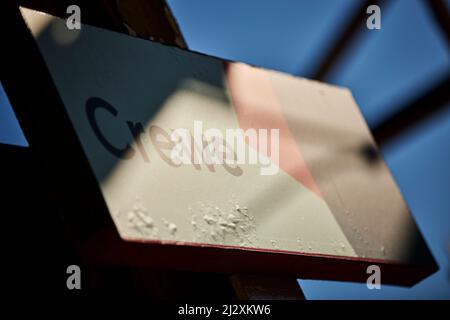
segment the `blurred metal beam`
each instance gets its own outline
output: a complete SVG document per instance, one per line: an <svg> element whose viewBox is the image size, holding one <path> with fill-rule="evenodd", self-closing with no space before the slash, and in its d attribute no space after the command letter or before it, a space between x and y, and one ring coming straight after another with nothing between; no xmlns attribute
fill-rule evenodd
<svg viewBox="0 0 450 320"><path fill-rule="evenodd" d="M401 133L420 122L428 118L435 113L447 106L450 102L450 75L415 100L402 107L394 109L399 110L387 119L372 129L373 135L376 141L380 144L386 143L390 141Z"/></svg>
<svg viewBox="0 0 450 320"><path fill-rule="evenodd" d="M429 0L429 1L425 1L428 5L429 8L434 16L434 18L446 37L448 47L450 44L450 18L449 9L444 0Z"/></svg>
<svg viewBox="0 0 450 320"><path fill-rule="evenodd" d="M379 6L386 1L378 0L365 0L360 2L359 7L355 11L354 16L349 19L345 28L341 35L337 38L326 56L315 72L312 74L311 78L319 80L323 80L337 62L342 55L360 30L364 27L366 19L366 8L370 5L377 5Z"/></svg>
<svg viewBox="0 0 450 320"><path fill-rule="evenodd" d="M386 120L373 128L373 134L378 143L382 144L387 142L412 126L425 119L446 106L449 101L449 76L420 97L404 106L394 109L399 111L395 113ZM377 1L368 1L361 1L359 8L355 10L354 16L348 20L347 26L331 47L328 53L311 77L318 80L323 80L336 64L354 39L360 31L364 27L367 7L374 4L385 8L388 1L381 0ZM444 0L430 0L425 1L434 17L436 22L442 30L447 40L447 45L450 45L450 17L447 5Z"/></svg>
<svg viewBox="0 0 450 320"><path fill-rule="evenodd" d="M450 102L450 75L446 75L448 76L417 99L406 105L394 110L399 110L386 120L374 127L372 131L375 138L379 144L387 143L394 138L411 127L427 119L433 114L448 106ZM450 46L450 16L448 8L444 0L429 0L425 1L436 22L441 29L446 39L447 48Z"/></svg>

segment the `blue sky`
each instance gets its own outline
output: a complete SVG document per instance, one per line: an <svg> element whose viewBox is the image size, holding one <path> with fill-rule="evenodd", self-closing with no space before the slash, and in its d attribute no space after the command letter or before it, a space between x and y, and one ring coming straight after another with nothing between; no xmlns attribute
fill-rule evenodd
<svg viewBox="0 0 450 320"><path fill-rule="evenodd" d="M277 0L226 0L169 0L190 48L196 51L299 75L307 76L317 67L335 37L345 28L344 20L350 16L356 8L354 0ZM393 107L406 103L450 73L450 55L443 36L421 0L390 0L388 6L382 8L382 30L365 30L359 35L327 78L327 82L350 87L368 123L372 125L377 124L394 111ZM367 290L366 285L325 281L313 281L301 280L302 287L308 299L338 299L355 298L362 299L443 298L450 299L450 271L448 247L450 240L450 144L450 104L447 109L422 124L411 129L383 149L384 156L441 268L439 272L410 289L385 286L380 290ZM12 144L27 145L4 93L0 89L0 142Z"/></svg>

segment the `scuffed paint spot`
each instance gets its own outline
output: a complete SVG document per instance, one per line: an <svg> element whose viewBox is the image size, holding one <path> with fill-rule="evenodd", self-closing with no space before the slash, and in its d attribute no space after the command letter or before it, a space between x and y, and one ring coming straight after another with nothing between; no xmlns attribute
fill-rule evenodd
<svg viewBox="0 0 450 320"><path fill-rule="evenodd" d="M165 219L162 219L163 222L166 228L171 236L175 236L175 235L177 231L177 225Z"/></svg>
<svg viewBox="0 0 450 320"><path fill-rule="evenodd" d="M279 249L279 247L276 240L271 240L270 242L273 248L274 247L275 249Z"/></svg>
<svg viewBox="0 0 450 320"><path fill-rule="evenodd" d="M299 249L300 251L304 251L304 249L301 238L298 238L296 241Z"/></svg>

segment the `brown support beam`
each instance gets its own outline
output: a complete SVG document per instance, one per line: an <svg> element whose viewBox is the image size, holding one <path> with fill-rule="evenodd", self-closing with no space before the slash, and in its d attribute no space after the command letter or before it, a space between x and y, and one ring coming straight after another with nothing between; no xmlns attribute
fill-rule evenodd
<svg viewBox="0 0 450 320"><path fill-rule="evenodd" d="M122 19L123 24L125 24L130 34L135 35L141 38L148 39L171 45L174 45L183 48L188 48L179 28L175 18L165 0L115 0L117 11Z"/></svg>
<svg viewBox="0 0 450 320"><path fill-rule="evenodd" d="M236 274L229 277L239 300L305 300L305 297L299 285L294 279L287 277L272 275L242 274Z"/></svg>
<svg viewBox="0 0 450 320"><path fill-rule="evenodd" d="M68 6L73 4L79 6L81 10L81 23L87 24L137 37L157 41L166 44L183 48L188 48L176 20L165 0L99 0L95 1L91 0L17 0L18 5L19 5L63 18L68 17L66 10Z"/></svg>

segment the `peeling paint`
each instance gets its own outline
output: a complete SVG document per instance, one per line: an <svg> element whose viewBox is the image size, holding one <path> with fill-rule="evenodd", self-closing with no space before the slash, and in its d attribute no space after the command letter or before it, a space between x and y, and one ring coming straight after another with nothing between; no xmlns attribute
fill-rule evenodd
<svg viewBox="0 0 450 320"><path fill-rule="evenodd" d="M158 229L155 225L154 221L147 209L144 207L140 198L136 197L135 201L131 210L127 212L127 217L128 227L136 232L141 235L149 237L156 237L158 233Z"/></svg>
<svg viewBox="0 0 450 320"><path fill-rule="evenodd" d="M194 241L199 241L211 243L217 243L231 245L248 246L256 243L256 228L253 216L250 215L247 207L239 205L234 199L226 209L208 204L203 203L199 203L197 211L189 207L191 215L191 223L194 233Z"/></svg>

